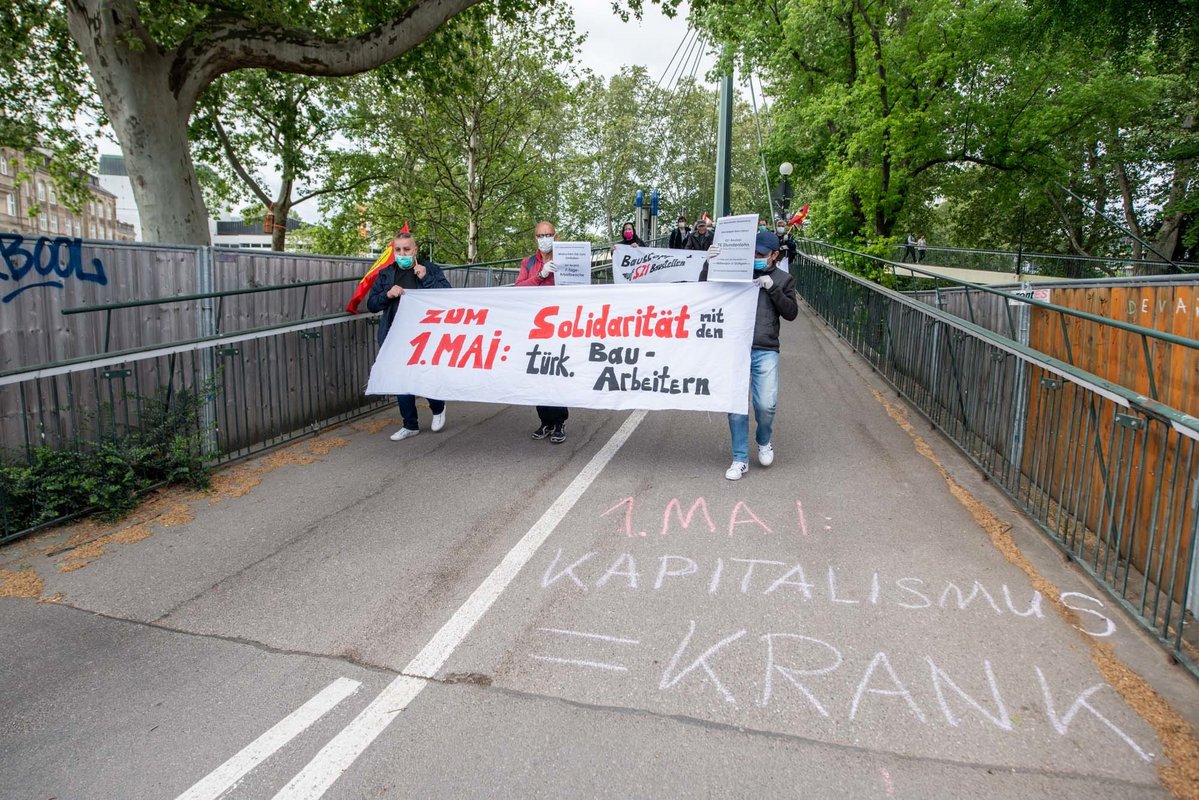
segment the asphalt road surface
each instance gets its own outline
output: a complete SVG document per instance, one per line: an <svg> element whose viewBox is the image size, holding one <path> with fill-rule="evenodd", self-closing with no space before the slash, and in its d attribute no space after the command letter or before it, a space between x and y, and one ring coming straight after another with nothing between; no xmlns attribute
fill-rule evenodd
<svg viewBox="0 0 1199 800"><path fill-rule="evenodd" d="M529 439L537 418L530 407L450 403L446 430L413 439L391 443L398 415L388 411L223 471L209 494L164 493L122 524L54 531L0 550L6 598L0 599L0 796L7 798L469 798L473 797L1144 798L1183 797L1199 788L1169 776L1199 717L1199 685L1176 667L964 461L805 310L784 332L775 465L727 482L728 425L717 413L572 411L564 445ZM1152 686L1187 724L1169 738L1159 709L1108 682L1126 666L1136 686Z"/></svg>

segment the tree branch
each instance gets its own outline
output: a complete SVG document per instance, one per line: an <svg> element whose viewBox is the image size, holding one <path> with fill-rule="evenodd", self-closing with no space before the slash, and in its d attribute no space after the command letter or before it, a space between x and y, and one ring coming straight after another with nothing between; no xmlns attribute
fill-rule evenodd
<svg viewBox="0 0 1199 800"><path fill-rule="evenodd" d="M331 193L341 191L348 191L368 182L384 179L390 176L384 174L370 174L350 183L326 188L308 193L296 199L292 205L298 205L308 200Z"/></svg>
<svg viewBox="0 0 1199 800"><path fill-rule="evenodd" d="M262 202L265 207L269 207L272 201L265 192L246 170L239 159L223 126L220 121L218 113L214 110L212 114L214 126L225 153L226 157L234 171L251 190Z"/></svg>
<svg viewBox="0 0 1199 800"><path fill-rule="evenodd" d="M391 61L420 44L449 19L483 0L415 0L404 13L384 24L358 35L335 39L318 36L309 31L254 24L222 15L211 17L212 23L197 26L177 48L170 74L170 84L183 110L190 111L204 89L220 75L238 69L255 67L315 76L340 77L362 73Z"/></svg>

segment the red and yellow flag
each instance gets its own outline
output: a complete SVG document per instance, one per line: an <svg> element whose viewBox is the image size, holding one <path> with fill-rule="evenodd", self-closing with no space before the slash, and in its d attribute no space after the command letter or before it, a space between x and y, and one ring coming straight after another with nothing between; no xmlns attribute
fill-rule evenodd
<svg viewBox="0 0 1199 800"><path fill-rule="evenodd" d="M384 249L380 256L366 273L356 286L354 293L346 308L347 312L353 314L359 313L358 307L368 294L379 272L394 262L393 246L389 243Z"/></svg>
<svg viewBox="0 0 1199 800"><path fill-rule="evenodd" d="M803 223L808 213L810 204L805 204L790 220L790 226L801 226Z"/></svg>

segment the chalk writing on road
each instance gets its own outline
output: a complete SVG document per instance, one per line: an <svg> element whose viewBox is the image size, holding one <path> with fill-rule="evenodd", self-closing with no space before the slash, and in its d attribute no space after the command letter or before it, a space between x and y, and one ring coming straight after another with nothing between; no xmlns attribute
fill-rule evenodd
<svg viewBox="0 0 1199 800"><path fill-rule="evenodd" d="M0 236L0 303L8 304L26 290L41 287L63 288L67 279L106 285L108 281L102 261L97 258L90 258L90 264L85 267L81 239L65 237L41 237L28 241L21 234L7 233Z"/></svg>
<svg viewBox="0 0 1199 800"><path fill-rule="evenodd" d="M984 658L976 665L962 667L961 659L941 660L926 654L921 657L893 657L884 650L858 651L795 631L712 630L689 619L676 644L663 643L660 651L647 642L648 656L636 657L642 638L631 638L627 629L618 635L553 628L538 628L545 638L537 643L543 650L530 658L567 669L608 671L642 679L665 693L685 685L692 692L714 691L731 708L748 703L761 708L788 713L808 731L812 725L871 724L898 713L921 725L957 728L965 722L1007 734L1027 732L1029 720L1015 717L1008 708L1042 715L1058 736L1067 736L1074 721L1085 714L1085 728L1097 722L1121 740L1141 761L1150 762L1155 757L1104 714L1096 694L1113 691L1104 682L1079 688L1076 679L1060 678L1035 663L1023 674L997 674L991 661Z"/></svg>

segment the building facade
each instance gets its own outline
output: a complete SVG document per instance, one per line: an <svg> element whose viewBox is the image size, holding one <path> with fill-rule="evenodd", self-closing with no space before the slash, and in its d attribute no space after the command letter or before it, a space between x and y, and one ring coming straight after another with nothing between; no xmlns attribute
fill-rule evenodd
<svg viewBox="0 0 1199 800"><path fill-rule="evenodd" d="M117 195L101 187L99 177L88 175L90 195L77 213L59 201L50 172L45 168L48 157L37 152L25 153L9 148L0 148L0 232L15 232L34 236L63 237L116 241L133 241L137 238L134 226L119 219L117 212ZM17 176L23 173L30 175L21 185L17 186Z"/></svg>

